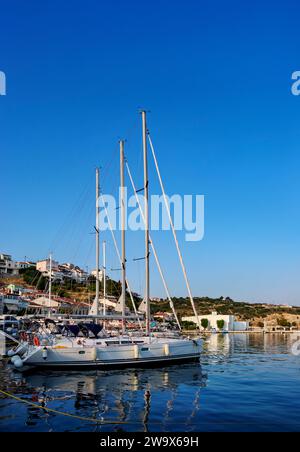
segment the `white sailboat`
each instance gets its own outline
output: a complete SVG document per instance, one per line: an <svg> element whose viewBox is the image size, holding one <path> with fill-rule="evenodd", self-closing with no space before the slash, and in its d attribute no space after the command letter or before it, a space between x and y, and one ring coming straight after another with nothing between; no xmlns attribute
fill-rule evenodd
<svg viewBox="0 0 300 452"><path fill-rule="evenodd" d="M114 337L75 337L41 334L28 341L25 349L22 343L20 347L21 353L16 349L11 359L15 367L22 371L32 368L103 368L153 366L158 365L162 366L174 363L199 360L203 341L180 337L156 337L151 334L150 324L151 320L150 305L150 277L149 268L150 244L149 227L148 189L147 137L146 111L142 112L144 171L144 183L145 205L143 217L145 224L145 294L143 302L145 313L146 334L131 336L126 334L126 321L129 317L126 313L126 284L125 209L124 192L125 188L124 175L124 141L120 141L121 208L122 232L121 230L122 252L120 258L122 269L122 293L120 299L121 316L100 316L111 320L114 317L122 320L122 335ZM99 238L98 205L97 205L96 226L96 296L93 307L94 320L99 318ZM96 190L97 204L99 198L99 173L97 169L96 178Z"/></svg>

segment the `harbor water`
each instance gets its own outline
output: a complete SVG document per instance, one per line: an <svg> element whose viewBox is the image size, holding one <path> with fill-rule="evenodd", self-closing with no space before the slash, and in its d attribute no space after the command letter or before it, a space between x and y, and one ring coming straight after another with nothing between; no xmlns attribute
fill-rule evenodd
<svg viewBox="0 0 300 452"><path fill-rule="evenodd" d="M59 372L41 372L24 375L15 372L2 360L0 366L0 390L12 395L18 399L0 393L0 431L93 431L101 432L127 431L158 432L241 431L300 431L300 357L290 351L298 336L291 334L231 334L215 335L205 338L204 350L200 364L188 364L155 369L132 369L113 371Z"/></svg>

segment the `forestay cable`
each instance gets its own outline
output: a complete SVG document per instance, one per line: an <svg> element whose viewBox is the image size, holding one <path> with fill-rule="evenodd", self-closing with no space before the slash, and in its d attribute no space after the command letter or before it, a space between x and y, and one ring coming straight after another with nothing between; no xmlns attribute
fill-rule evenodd
<svg viewBox="0 0 300 452"><path fill-rule="evenodd" d="M172 301L168 287L165 279L163 273L153 241L151 237L151 235L149 235L149 239L153 252L159 272L165 289L168 300L177 324L180 330L181 330L181 326L176 313L173 301ZM145 218L141 206L134 182L132 176L127 160L125 163L126 167L131 183L139 209L143 223L145 224Z"/></svg>
<svg viewBox="0 0 300 452"><path fill-rule="evenodd" d="M156 156L152 142L149 132L148 133L148 138L154 161L161 188L164 200L165 205L169 220L173 235L177 250L184 277L186 284L191 304L198 324L199 330L201 330L201 326L199 318L196 309L189 282L187 274L182 255L180 249L174 225L171 214L164 187L157 160Z"/></svg>

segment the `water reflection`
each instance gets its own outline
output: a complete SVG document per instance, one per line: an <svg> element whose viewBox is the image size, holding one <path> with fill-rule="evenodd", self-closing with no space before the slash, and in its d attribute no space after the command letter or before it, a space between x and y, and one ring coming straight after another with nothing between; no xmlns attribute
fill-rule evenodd
<svg viewBox="0 0 300 452"><path fill-rule="evenodd" d="M155 422L157 415L158 399L159 394L159 410L161 427L165 429L172 418L173 412L176 408L177 398L184 392L188 392L189 408L186 414L187 424L191 423L199 407L200 391L205 386L206 380L199 364L187 364L161 369L114 371L106 372L94 371L81 373L75 372L43 372L25 376L13 373L6 388L12 393L25 395L26 399L43 407L50 407L63 412L73 413L79 416L108 421L114 421L136 425L140 425L140 430L147 432L149 422ZM31 427L37 426L41 422L46 423L51 431L55 429L51 422L57 415L36 407L26 406L27 414L25 425ZM154 413L152 413L152 403L155 399ZM67 418L61 422L70 422Z"/></svg>
<svg viewBox="0 0 300 452"><path fill-rule="evenodd" d="M71 372L42 372L25 376L14 372L0 363L0 388L17 395L42 407L38 408L26 405L0 395L0 430L63 431L163 431L167 432L178 431L226 430L275 430L284 423L285 430L300 428L298 424L300 408L298 385L300 373L300 358L291 354L291 346L298 338L298 334L229 334L217 335L206 338L201 364L189 364L159 369L111 371ZM106 421L113 421L118 424L100 425L93 422L69 418L47 411L46 407L78 416Z"/></svg>
<svg viewBox="0 0 300 452"><path fill-rule="evenodd" d="M204 351L206 354L227 355L241 353L261 353L262 351L273 354L285 353L283 354L289 353L294 342L300 339L300 333L287 333L283 334L273 333L266 334L260 333L253 333L251 334L241 333L235 334L213 334L205 340Z"/></svg>

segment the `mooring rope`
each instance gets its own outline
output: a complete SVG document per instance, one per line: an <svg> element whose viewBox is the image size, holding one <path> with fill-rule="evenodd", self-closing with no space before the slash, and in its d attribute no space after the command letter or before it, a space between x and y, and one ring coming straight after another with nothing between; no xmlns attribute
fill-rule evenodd
<svg viewBox="0 0 300 452"><path fill-rule="evenodd" d="M50 412L51 413L83 421L97 423L97 424L106 425L117 425L122 424L120 425L128 424L128 422L120 421L106 421L98 419L86 417L64 412L40 405L35 403L16 396L10 393L0 390L0 393L6 396L24 404L26 404L35 408Z"/></svg>

